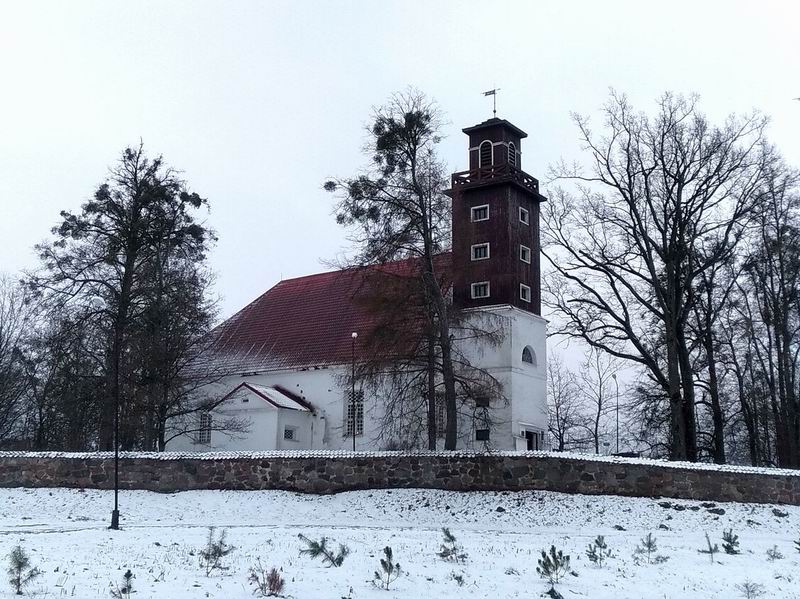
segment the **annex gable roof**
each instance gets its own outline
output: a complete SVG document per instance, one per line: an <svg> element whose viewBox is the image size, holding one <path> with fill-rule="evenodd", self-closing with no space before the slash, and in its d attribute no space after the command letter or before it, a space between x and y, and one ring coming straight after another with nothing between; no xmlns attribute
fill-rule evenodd
<svg viewBox="0 0 800 599"><path fill-rule="evenodd" d="M277 409L287 409L308 412L314 412L313 407L304 399L280 386L268 386L255 384L247 382L242 382L227 394L226 394L221 403L223 403L228 399L243 392L247 392L256 396L271 406Z"/></svg>

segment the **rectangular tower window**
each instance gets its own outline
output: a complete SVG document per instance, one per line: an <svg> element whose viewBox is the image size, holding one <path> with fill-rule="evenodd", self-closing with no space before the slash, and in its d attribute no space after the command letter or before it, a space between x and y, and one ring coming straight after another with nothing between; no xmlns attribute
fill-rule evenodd
<svg viewBox="0 0 800 599"><path fill-rule="evenodd" d="M475 437L476 441L490 441L490 429L476 429L475 433Z"/></svg>
<svg viewBox="0 0 800 599"><path fill-rule="evenodd" d="M297 441L297 427L290 427L288 426L284 428L284 440Z"/></svg>
<svg viewBox="0 0 800 599"><path fill-rule="evenodd" d="M354 402L352 392L348 392L346 396L346 401L345 436L349 437L352 436L354 431L356 436L363 435L364 425L364 394L362 389L355 392L355 400Z"/></svg>
<svg viewBox="0 0 800 599"><path fill-rule="evenodd" d="M531 264L531 251L529 247L520 244L520 260L526 263Z"/></svg>
<svg viewBox="0 0 800 599"><path fill-rule="evenodd" d="M476 244L471 246L471 260L475 261L480 260L488 259L490 256L490 252L489 243L484 243L480 244Z"/></svg>
<svg viewBox="0 0 800 599"><path fill-rule="evenodd" d="M489 204L485 205L477 206L471 208L471 218L472 222L484 221L489 219Z"/></svg>
<svg viewBox="0 0 800 599"><path fill-rule="evenodd" d="M529 223L529 212L526 208L520 207L519 210L519 220L524 224L528 225Z"/></svg>
<svg viewBox="0 0 800 599"><path fill-rule="evenodd" d="M531 302L531 289L528 285L520 284L520 299L526 302Z"/></svg>
<svg viewBox="0 0 800 599"><path fill-rule="evenodd" d="M490 297L490 285L488 281L483 282L473 283L471 285L471 299L477 299L486 298Z"/></svg>

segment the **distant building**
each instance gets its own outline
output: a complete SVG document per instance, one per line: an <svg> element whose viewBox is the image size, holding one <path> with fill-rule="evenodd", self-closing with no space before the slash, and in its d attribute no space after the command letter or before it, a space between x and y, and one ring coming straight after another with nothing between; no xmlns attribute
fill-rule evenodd
<svg viewBox="0 0 800 599"><path fill-rule="evenodd" d="M196 434L171 440L166 449L187 451L301 449L351 449L355 433L357 449L382 449L376 434L381 421L381 397L368 397L359 386L353 400L348 376L353 360L365 359L363 345L356 340L355 353L351 332L357 332L361 341L376 327L376 315L359 301L368 268L323 273L282 281L219 326L214 360L224 375L211 391L224 399L213 412L200 414ZM491 374L501 384L504 400L493 407L490 429L477 420L461 419L459 447L475 449L542 449L547 437L546 368L546 322L541 316L539 206L545 199L539 192L538 181L521 170L521 141L527 134L505 120L494 118L463 130L469 137L469 170L452 175L452 251L437 257L437 268L444 270L451 282L453 303L478 318L488 314L503 322L505 335L499 346L463 348L472 364ZM213 429L214 419L231 417L250 422L248 433L230 436ZM397 269L410 268L411 260L370 268Z"/></svg>

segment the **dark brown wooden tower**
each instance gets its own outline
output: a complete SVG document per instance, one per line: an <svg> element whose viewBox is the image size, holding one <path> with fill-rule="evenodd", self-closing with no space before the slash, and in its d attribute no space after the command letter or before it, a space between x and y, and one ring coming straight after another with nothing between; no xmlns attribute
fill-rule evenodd
<svg viewBox="0 0 800 599"><path fill-rule="evenodd" d="M538 180L521 170L521 141L527 134L506 120L494 118L463 130L469 137L469 170L453 174L448 194L452 198L453 280L454 305L464 308L506 304L537 314L541 313L539 206L546 198L540 194Z"/></svg>

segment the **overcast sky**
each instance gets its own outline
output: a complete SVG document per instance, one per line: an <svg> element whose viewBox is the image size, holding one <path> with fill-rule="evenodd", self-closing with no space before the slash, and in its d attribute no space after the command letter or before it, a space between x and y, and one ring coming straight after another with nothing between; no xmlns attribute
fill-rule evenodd
<svg viewBox="0 0 800 599"><path fill-rule="evenodd" d="M441 152L453 171L467 166L466 138L459 130L491 117L491 104L480 92L499 86L498 113L529 133L522 146L525 170L542 179L550 162L580 157L570 111L595 114L613 87L628 94L637 107L651 111L656 97L665 90L700 93L703 108L713 119L756 108L772 117L770 136L792 164L800 166L800 100L800 21L798 2L532 2L353 1L349 2L172 2L0 2L0 271L14 273L36 265L31 246L47 236L62 209L79 210L125 146L143 140L150 153L161 153L212 206L208 221L220 238L211 258L224 315L230 315L281 279L317 272L346 245L345 233L332 221L330 196L320 189L327 176L353 174L366 161L360 151L371 106L382 103L391 92L413 85L436 99L450 120Z"/></svg>

